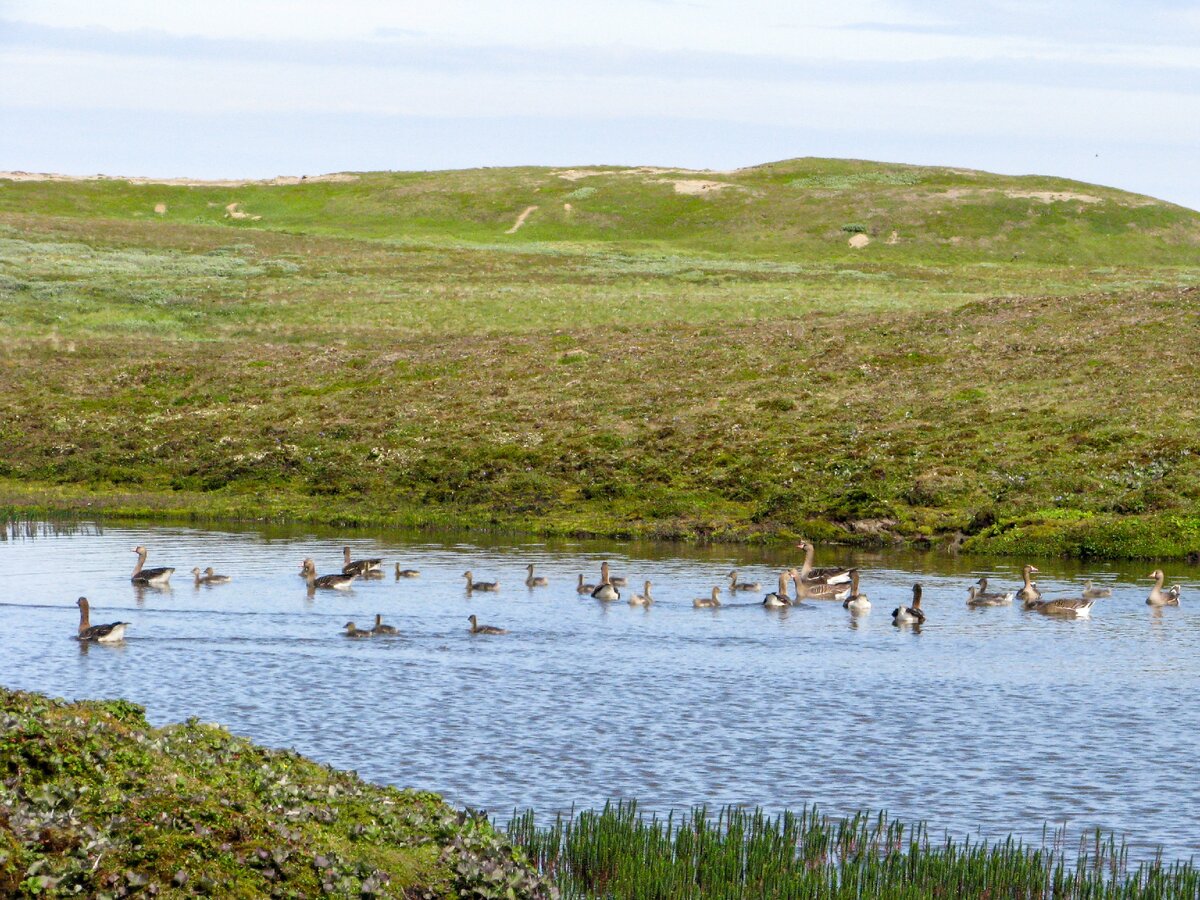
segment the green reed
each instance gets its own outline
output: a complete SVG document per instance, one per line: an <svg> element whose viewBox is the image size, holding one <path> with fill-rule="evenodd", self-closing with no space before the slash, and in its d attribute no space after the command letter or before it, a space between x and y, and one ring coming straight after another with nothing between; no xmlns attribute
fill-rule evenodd
<svg viewBox="0 0 1200 900"><path fill-rule="evenodd" d="M551 825L539 828L532 811L514 815L507 828L508 836L544 874L555 880L565 898L651 898L657 900L692 898L922 898L926 897L1087 898L1149 898L1200 897L1200 872L1191 861L1166 864L1161 857L1132 866L1124 843L1097 833L1087 835L1074 852L1067 852L1063 833L1044 834L1040 847L1010 837L998 842L931 838L925 824L907 825L880 814L838 819L824 817L814 807L772 816L761 811L726 806L712 814L702 806L685 815L646 816L631 802L605 805L604 809L557 817Z"/></svg>

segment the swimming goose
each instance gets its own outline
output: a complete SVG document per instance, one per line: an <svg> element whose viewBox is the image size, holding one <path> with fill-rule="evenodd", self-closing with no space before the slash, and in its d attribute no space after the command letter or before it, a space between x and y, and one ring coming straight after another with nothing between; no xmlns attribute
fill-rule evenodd
<svg viewBox="0 0 1200 900"><path fill-rule="evenodd" d="M525 581L526 587L548 586L548 579L541 576L534 576L534 565L530 564L526 567L529 574Z"/></svg>
<svg viewBox="0 0 1200 900"><path fill-rule="evenodd" d="M231 582L231 577L226 575L221 575L215 574L213 567L206 568L203 573L198 567L194 567L192 571L194 578L194 582L196 586L203 584L221 584Z"/></svg>
<svg viewBox="0 0 1200 900"><path fill-rule="evenodd" d="M1035 611L1050 615L1058 615L1072 617L1083 617L1088 616L1095 599L1081 598L1060 598L1050 600L1026 601L1026 608Z"/></svg>
<svg viewBox="0 0 1200 900"><path fill-rule="evenodd" d="M139 556L131 577L131 582L139 584L146 584L157 585L166 584L175 570L173 567L143 568L149 551L143 546L138 546L132 549Z"/></svg>
<svg viewBox="0 0 1200 900"><path fill-rule="evenodd" d="M861 612L871 609L871 603L867 594L859 593L859 573L857 569L851 569L851 582L848 596L843 601L843 608L855 612Z"/></svg>
<svg viewBox="0 0 1200 900"><path fill-rule="evenodd" d="M788 585L792 570L783 571L779 576L777 590L767 594L762 602L762 605L769 608L779 608L791 606L793 602L788 589Z"/></svg>
<svg viewBox="0 0 1200 900"><path fill-rule="evenodd" d="M420 571L415 569L402 569L398 561L395 565L395 576L397 579L402 578L412 578L420 576Z"/></svg>
<svg viewBox="0 0 1200 900"><path fill-rule="evenodd" d="M1175 585L1163 592L1162 588L1165 576L1162 570L1156 569L1149 577L1155 579L1155 583L1146 601L1147 605L1156 606L1178 606L1180 597L1181 589L1180 585Z"/></svg>
<svg viewBox="0 0 1200 900"><path fill-rule="evenodd" d="M711 596L707 598L698 598L693 600L693 608L712 608L719 607L721 604L719 599L720 587L712 587Z"/></svg>
<svg viewBox="0 0 1200 900"><path fill-rule="evenodd" d="M628 602L632 606L649 606L653 604L654 600L651 594L651 581L647 580L644 584L644 594L632 594Z"/></svg>
<svg viewBox="0 0 1200 900"><path fill-rule="evenodd" d="M796 545L798 549L803 549L806 555L799 574L800 581L805 584L815 583L844 584L849 582L850 578L849 569L840 567L816 567L812 565L815 551L814 546L811 542L805 540Z"/></svg>
<svg viewBox="0 0 1200 900"><path fill-rule="evenodd" d="M371 631L374 635L395 635L399 633L397 628L382 623L382 615L377 613L375 619L375 624Z"/></svg>
<svg viewBox="0 0 1200 900"><path fill-rule="evenodd" d="M979 607L1011 605L1016 592L1000 593L995 592L984 593L978 585L972 585L968 590L968 598L965 604L971 607Z"/></svg>
<svg viewBox="0 0 1200 900"><path fill-rule="evenodd" d="M505 629L487 625L478 625L476 615L472 615L467 618L471 624L470 633L475 634L501 635L510 633Z"/></svg>
<svg viewBox="0 0 1200 900"><path fill-rule="evenodd" d="M498 591L499 586L499 582L473 581L472 572L469 570L462 575L466 580L466 589L468 593L475 591Z"/></svg>
<svg viewBox="0 0 1200 900"><path fill-rule="evenodd" d="M614 576L609 573L609 567L607 562L602 562L602 581L606 581L614 586L619 587L627 586L627 578L622 576Z"/></svg>
<svg viewBox="0 0 1200 900"><path fill-rule="evenodd" d="M368 638L373 636L373 632L369 630L358 629L353 621L349 621L344 626L345 637L358 639L363 638Z"/></svg>
<svg viewBox="0 0 1200 900"><path fill-rule="evenodd" d="M620 599L620 593L614 585L610 577L608 563L604 562L601 566L601 582L591 593L592 598L607 602L615 601Z"/></svg>
<svg viewBox="0 0 1200 900"><path fill-rule="evenodd" d="M591 594L596 589L596 585L592 584L584 584L584 576L581 572L578 579L577 590L577 594Z"/></svg>
<svg viewBox="0 0 1200 900"><path fill-rule="evenodd" d="M370 572L375 572L381 570L382 558L351 560L351 551L349 546L344 546L344 564L342 570L342 575L350 575L365 576Z"/></svg>
<svg viewBox="0 0 1200 900"><path fill-rule="evenodd" d="M850 596L850 589L848 583L842 582L804 582L801 574L792 569L790 570L791 576L797 587L797 597L801 599L815 599L841 601ZM847 581L853 576L848 574ZM850 574L855 570L847 570Z"/></svg>
<svg viewBox="0 0 1200 900"><path fill-rule="evenodd" d="M1094 587L1092 580L1086 580L1082 594L1083 598L1094 599L1107 598L1112 596L1112 590L1108 588Z"/></svg>
<svg viewBox="0 0 1200 900"><path fill-rule="evenodd" d="M1016 592L1016 597L1022 600L1026 608L1033 608L1034 605L1041 600L1041 593L1036 584L1031 581L1031 574L1039 572L1037 568L1031 565L1025 565L1023 568L1023 586Z"/></svg>
<svg viewBox="0 0 1200 900"><path fill-rule="evenodd" d="M102 625L90 626L89 605L87 597L81 597L76 601L80 611L80 622L76 638L81 641L92 641L106 643L115 643L123 640L125 629L130 623L120 621Z"/></svg>
<svg viewBox="0 0 1200 900"><path fill-rule="evenodd" d="M911 608L902 605L895 609L892 614L894 625L917 624L925 624L925 615L921 608L922 586L918 583L913 586L913 598Z"/></svg>
<svg viewBox="0 0 1200 900"><path fill-rule="evenodd" d="M302 564L303 574L310 589L315 588L343 590L349 589L358 576L342 574L330 574L318 577L316 573L315 564L312 559L308 557Z"/></svg>
<svg viewBox="0 0 1200 900"><path fill-rule="evenodd" d="M762 586L761 582L738 582L738 572L735 570L729 573L727 577L731 580L730 591L758 591L762 590Z"/></svg>

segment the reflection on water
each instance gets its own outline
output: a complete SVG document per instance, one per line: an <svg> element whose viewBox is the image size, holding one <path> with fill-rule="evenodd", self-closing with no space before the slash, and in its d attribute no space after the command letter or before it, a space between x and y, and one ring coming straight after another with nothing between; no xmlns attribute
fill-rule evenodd
<svg viewBox="0 0 1200 900"><path fill-rule="evenodd" d="M357 582L351 591L308 591L295 572L300 559L314 557L320 575L340 570L344 540L334 533L288 530L237 533L166 527L14 528L0 544L0 683L70 697L122 696L144 704L156 724L198 715L270 745L287 746L373 779L441 791L450 801L500 812L530 805L543 813L635 796L651 810L724 803L758 804L773 809L817 803L832 813L881 808L955 832L1019 833L1038 841L1043 822L1117 831L1142 848L1161 842L1170 856L1200 851L1200 763L1189 750L1200 727L1200 701L1192 690L1200 673L1200 622L1191 606L1200 572L1176 565L1167 573L1185 586L1182 608L1152 609L1144 605L1151 565L1034 560L1046 594L1078 589L1088 576L1115 589L1085 620L1057 620L1012 607L966 608L966 587L982 573L997 587L1016 587L1020 560L824 550L818 562L861 565L873 609L853 617L836 602L811 601L802 608L766 610L758 594L737 594L718 610L691 608L736 566L742 578L773 586L778 566L798 562L790 550L602 543L477 543L398 536L350 539L353 556L383 556L390 577ZM602 605L575 592L579 572L594 582L605 558L634 586L653 579L654 606ZM123 646L80 645L72 640L78 595L91 598L93 622L132 621ZM167 588L130 585L133 545L150 548L149 566L177 567ZM923 583L925 627L894 628L889 613ZM339 634L346 620L370 624L378 612L402 634L354 641ZM195 585L188 572L211 565L234 578L230 585ZM461 575L467 569L502 589L468 596ZM471 636L467 615L511 631L505 636ZM550 587L525 587L527 563L550 579ZM422 570L420 578L391 578L394 562Z"/></svg>

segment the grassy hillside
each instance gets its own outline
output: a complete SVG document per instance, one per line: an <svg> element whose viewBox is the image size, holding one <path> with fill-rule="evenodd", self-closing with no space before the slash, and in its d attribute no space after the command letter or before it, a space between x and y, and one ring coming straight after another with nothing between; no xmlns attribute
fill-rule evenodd
<svg viewBox="0 0 1200 900"><path fill-rule="evenodd" d="M0 896L13 897L203 896L233 898L288 897L543 897L550 890L485 822L453 812L435 795L374 786L291 753L266 750L216 727L193 721L161 729L149 728L139 707L125 701L65 703L41 695L0 690Z"/></svg>
<svg viewBox="0 0 1200 900"><path fill-rule="evenodd" d="M1200 324L1200 213L1112 190L1053 179L827 160L797 160L724 174L632 169L379 173L292 185L194 186L98 181L0 181L0 448L0 501L25 509L91 505L134 514L180 513L352 523L453 524L550 532L765 540L806 532L827 540L945 540L961 532L972 545L1016 552L1135 555L1182 554L1200 545L1200 450L1195 393Z"/></svg>

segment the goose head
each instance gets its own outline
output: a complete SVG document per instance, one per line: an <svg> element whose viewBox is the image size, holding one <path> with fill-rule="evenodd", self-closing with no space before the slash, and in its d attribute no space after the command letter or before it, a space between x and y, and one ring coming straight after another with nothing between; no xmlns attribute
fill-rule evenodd
<svg viewBox="0 0 1200 900"><path fill-rule="evenodd" d="M191 571L194 576L198 578L201 574L199 567L194 567Z"/></svg>
<svg viewBox="0 0 1200 900"><path fill-rule="evenodd" d="M914 609L920 609L923 588L922 590L922 584L918 583L913 585L913 598L912 605Z"/></svg>
<svg viewBox="0 0 1200 900"><path fill-rule="evenodd" d="M205 575L210 577L214 575L215 571L213 567L207 567L204 571Z"/></svg>

